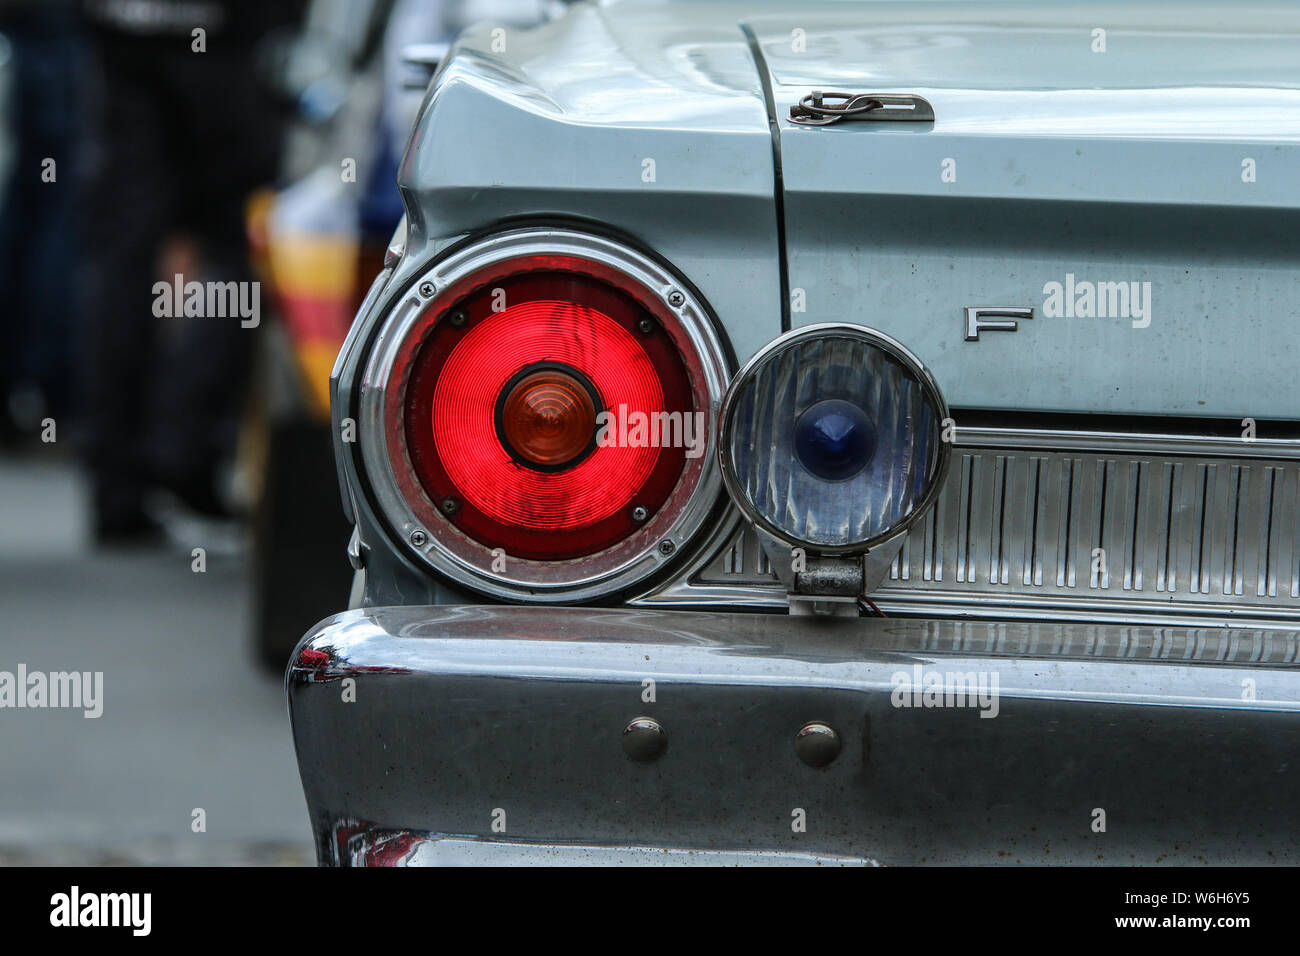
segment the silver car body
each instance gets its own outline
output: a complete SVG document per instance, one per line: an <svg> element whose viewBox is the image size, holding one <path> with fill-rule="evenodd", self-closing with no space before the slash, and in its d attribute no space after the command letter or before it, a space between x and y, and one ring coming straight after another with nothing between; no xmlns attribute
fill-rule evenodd
<svg viewBox="0 0 1300 956"><path fill-rule="evenodd" d="M1300 838L1289 815L1300 794L1300 635L1300 445L1285 424L1299 420L1300 278L1300 10L1291 5L964 3L612 3L576 6L555 21L525 32L485 24L463 33L431 84L399 172L407 223L335 366L334 416L341 433L356 414L369 349L384 320L447 250L508 223L550 224L619 235L662 258L709 304L739 365L789 328L830 321L863 324L903 342L940 382L957 427L952 468L936 508L908 534L875 598L889 619L819 621L786 617L787 593L734 508L651 584L598 609L494 606L423 569L388 529L367 485L357 443L337 446L358 582L351 611L325 622L302 642L287 677L299 757L322 862L1189 862L1297 862ZM934 123L845 122L815 129L788 122L789 108L816 89L918 95L934 107ZM919 668L1000 681L1000 717L900 702L898 675ZM630 762L618 744L625 725L644 711L658 719L672 744L657 763ZM810 720L836 728L844 750L821 770L800 763L791 739ZM1014 331L967 336L967 307L1033 308ZM341 679L354 680L355 703L339 703ZM1086 283L1093 306L1074 308Z"/></svg>

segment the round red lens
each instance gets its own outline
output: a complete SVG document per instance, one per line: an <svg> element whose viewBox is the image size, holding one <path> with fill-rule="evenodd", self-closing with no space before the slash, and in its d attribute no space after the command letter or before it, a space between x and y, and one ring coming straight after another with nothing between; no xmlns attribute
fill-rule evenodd
<svg viewBox="0 0 1300 956"><path fill-rule="evenodd" d="M669 500L687 462L683 444L660 441L668 425L694 413L695 403L686 366L670 335L636 294L593 276L520 262L514 275L490 277L443 306L413 366L406 407L407 453L428 498L460 532L489 549L500 547L510 556L541 560L563 560L595 554L635 534Z"/></svg>

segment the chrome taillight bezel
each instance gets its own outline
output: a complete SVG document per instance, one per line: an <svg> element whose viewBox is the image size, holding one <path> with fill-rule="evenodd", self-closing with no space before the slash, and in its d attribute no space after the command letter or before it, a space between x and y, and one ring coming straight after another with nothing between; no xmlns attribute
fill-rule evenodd
<svg viewBox="0 0 1300 956"><path fill-rule="evenodd" d="M428 567L473 590L498 599L542 603L574 603L608 596L641 583L686 552L723 496L717 461L717 420L728 378L726 352L703 301L686 283L658 261L625 244L603 236L563 228L523 227L502 231L473 242L436 261L410 283L383 320L365 363L358 389L358 438L364 471L379 512L385 517L398 547ZM493 571L492 551L463 534L441 514L414 473L407 450L403 414L413 364L429 332L455 301L516 261L539 255L570 257L588 262L640 290L681 354L694 389L697 408L707 411L707 444L701 457L689 460L669 501L636 532L612 547L589 556L557 561L507 557L505 571Z"/></svg>

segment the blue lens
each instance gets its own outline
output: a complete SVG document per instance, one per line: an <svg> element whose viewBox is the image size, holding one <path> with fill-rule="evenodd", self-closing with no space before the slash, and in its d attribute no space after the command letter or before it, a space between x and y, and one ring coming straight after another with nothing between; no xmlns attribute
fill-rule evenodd
<svg viewBox="0 0 1300 956"><path fill-rule="evenodd" d="M725 448L737 495L763 521L791 540L817 547L853 547L886 538L910 518L938 480L943 459L941 397L932 393L918 370L855 329L831 330L798 338L773 351L734 387Z"/></svg>
<svg viewBox="0 0 1300 956"><path fill-rule="evenodd" d="M794 446L799 460L810 473L828 481L843 481L862 471L870 460L876 444L874 428L866 414L858 405L839 399L829 399L817 403L800 415L795 425Z"/></svg>

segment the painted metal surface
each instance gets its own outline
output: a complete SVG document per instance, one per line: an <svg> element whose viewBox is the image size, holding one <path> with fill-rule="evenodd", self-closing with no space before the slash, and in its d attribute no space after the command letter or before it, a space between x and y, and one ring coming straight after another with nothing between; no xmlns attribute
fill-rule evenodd
<svg viewBox="0 0 1300 956"><path fill-rule="evenodd" d="M753 60L733 20L694 21L689 29L664 36L680 9L639 8L629 17L611 16L612 11L581 4L555 23L494 37L490 23L463 33L427 97L398 175L411 215L407 261L418 261L453 238L503 219L530 216L586 219L620 231L667 257L703 294L719 315L744 316L744 322L727 324L736 352L747 355L780 331L778 250L770 130ZM648 30L660 41L651 53Z"/></svg>
<svg viewBox="0 0 1300 956"><path fill-rule="evenodd" d="M772 74L778 116L810 88L914 90L934 104L934 124L844 124L823 130L782 123L781 140L791 289L805 289L805 308L795 325L852 318L900 338L932 366L952 404L1003 409L1278 418L1300 417L1300 398L1290 371L1300 354L1300 316L1295 295L1300 255L1300 127L1288 119L1300 109L1300 12L1292 5L1017 4L855 4L853 11L794 7L750 21ZM1051 309L1047 286L1051 283L1133 283L1148 297L1143 308ZM960 308L985 301L1036 308L1036 316L1014 334L963 344ZM793 30L804 31L802 50L791 49Z"/></svg>
<svg viewBox="0 0 1300 956"><path fill-rule="evenodd" d="M772 84L774 119L814 88L859 87L920 93L935 106L934 124L851 123L813 129L778 122L791 288L802 296L793 323L857 320L899 338L933 367L953 405L1031 410L1300 418L1300 396L1285 373L1300 356L1294 287L1300 240L1300 131L1288 119L1300 104L1300 13L1291 5L1146 4L936 3L626 3L577 8L556 24L510 35L498 50L487 27L465 35L426 104L403 167L401 184L416 205L414 250L501 217L529 214L574 215L624 228L674 261L713 303L742 361L777 333L781 308L773 165L761 79L743 32L752 32ZM1048 282L1150 282L1149 315L1094 318L1041 317L1032 327L976 345L961 343L961 308L983 300L1042 307ZM1107 30L1105 52L1093 52L1095 28ZM654 160L655 180L643 181L644 161Z"/></svg>

